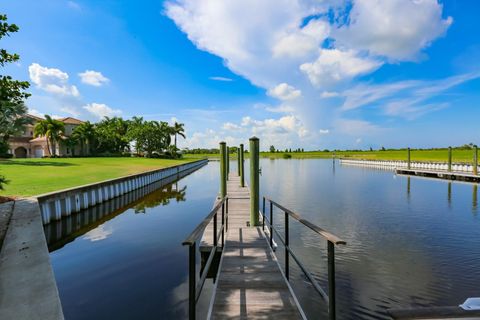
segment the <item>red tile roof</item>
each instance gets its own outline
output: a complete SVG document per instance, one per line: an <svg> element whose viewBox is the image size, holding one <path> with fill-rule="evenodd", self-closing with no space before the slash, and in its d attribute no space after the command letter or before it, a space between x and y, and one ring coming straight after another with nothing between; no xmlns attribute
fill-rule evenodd
<svg viewBox="0 0 480 320"><path fill-rule="evenodd" d="M59 119L59 120L67 124L71 124L78 125L83 123L84 122L80 120L75 118L69 117L65 117L67 118Z"/></svg>

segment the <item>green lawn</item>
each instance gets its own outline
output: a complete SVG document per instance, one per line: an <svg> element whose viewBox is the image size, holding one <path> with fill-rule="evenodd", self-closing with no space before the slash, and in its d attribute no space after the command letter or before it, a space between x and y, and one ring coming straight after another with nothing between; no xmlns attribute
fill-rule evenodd
<svg viewBox="0 0 480 320"><path fill-rule="evenodd" d="M390 151L357 151L353 152L341 151L336 152L336 157L339 158L364 159L379 160L407 160L407 150L392 150ZM436 149L432 150L411 150L411 157L412 161L431 161L446 162L448 159L448 149ZM316 151L312 152L294 153L295 152L288 153L294 158L304 159L313 158L332 158L334 152L323 152ZM452 158L454 162L471 162L473 158L473 150L460 150L454 149ZM283 158L285 152L272 153L268 152L261 152L261 157L268 158ZM211 158L218 158L219 154L189 154L185 157L192 158L202 158L206 157ZM236 159L236 154L232 154L231 157ZM248 157L248 153L246 153L244 157Z"/></svg>
<svg viewBox="0 0 480 320"><path fill-rule="evenodd" d="M192 161L193 159L172 160L164 159L128 158L57 158L51 159L46 158L42 159L20 159L0 160L0 175L4 175L10 182L5 186L5 190L0 191L0 195L7 196L30 196L82 185L100 181L170 166Z"/></svg>

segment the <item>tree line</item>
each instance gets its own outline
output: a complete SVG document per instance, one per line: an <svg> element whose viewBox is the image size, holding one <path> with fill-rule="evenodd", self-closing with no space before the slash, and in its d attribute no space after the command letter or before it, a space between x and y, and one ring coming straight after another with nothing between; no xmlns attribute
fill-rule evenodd
<svg viewBox="0 0 480 320"><path fill-rule="evenodd" d="M180 156L178 152L177 141L178 136L185 138L184 124L175 122L171 127L167 122L159 121L147 121L140 117L136 117L126 120L120 117L106 117L98 123L84 122L74 128L71 136L65 137L65 124L61 121L54 119L48 115L45 115L45 120L38 121L34 128L34 137L45 136L47 140L47 146L51 155L56 155L56 145L62 143L71 149L74 156L117 156L134 154L139 156L156 157L176 158ZM75 154L75 147L80 145L80 154ZM174 140L172 145L172 136Z"/></svg>

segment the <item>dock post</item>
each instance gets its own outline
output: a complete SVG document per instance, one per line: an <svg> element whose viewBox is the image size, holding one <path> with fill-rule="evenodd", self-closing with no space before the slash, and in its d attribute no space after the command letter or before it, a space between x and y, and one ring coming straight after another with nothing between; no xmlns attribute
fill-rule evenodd
<svg viewBox="0 0 480 320"><path fill-rule="evenodd" d="M250 140L250 182L251 194L250 217L250 226L255 226L259 225L259 139L256 137L251 137Z"/></svg>
<svg viewBox="0 0 480 320"><path fill-rule="evenodd" d="M244 145L242 144L240 144L240 178L241 187L243 187L245 186L244 171Z"/></svg>
<svg viewBox="0 0 480 320"><path fill-rule="evenodd" d="M240 176L241 176L241 172L240 163L241 159L240 158L240 150L241 149L237 148L237 175Z"/></svg>
<svg viewBox="0 0 480 320"><path fill-rule="evenodd" d="M474 152L473 157L473 174L476 175L478 174L478 149L476 145L473 148Z"/></svg>
<svg viewBox="0 0 480 320"><path fill-rule="evenodd" d="M226 150L226 154L225 152L226 160L226 180L230 179L228 178L229 174L229 165L230 159L229 152L229 148L227 145Z"/></svg>
<svg viewBox="0 0 480 320"><path fill-rule="evenodd" d="M410 148L407 148L407 169L411 169L411 152Z"/></svg>
<svg viewBox="0 0 480 320"><path fill-rule="evenodd" d="M452 149L450 146L448 149L448 171L451 172L452 170Z"/></svg>
<svg viewBox="0 0 480 320"><path fill-rule="evenodd" d="M328 295L329 307L328 305L329 320L336 320L336 296L335 273L335 265L334 244L328 240L328 291L329 291Z"/></svg>
<svg viewBox="0 0 480 320"><path fill-rule="evenodd" d="M226 149L226 143L224 142L220 142L220 190L221 198L225 197L227 193L227 182L226 184L227 177L226 156L225 157Z"/></svg>

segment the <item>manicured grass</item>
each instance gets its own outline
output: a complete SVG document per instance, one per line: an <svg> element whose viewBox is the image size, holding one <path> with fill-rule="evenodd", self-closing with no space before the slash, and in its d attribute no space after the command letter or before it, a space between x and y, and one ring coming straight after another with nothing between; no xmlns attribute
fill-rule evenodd
<svg viewBox="0 0 480 320"><path fill-rule="evenodd" d="M5 190L0 191L0 195L7 196L31 196L105 180L142 172L176 165L194 160L194 159L171 160L165 159L127 158L60 158L46 159L18 159L0 160L0 175L4 175L10 182L5 186Z"/></svg>
<svg viewBox="0 0 480 320"><path fill-rule="evenodd" d="M407 160L407 150L389 150L387 151L338 151L335 153L337 158L367 159L376 160ZM448 162L448 149L435 149L431 150L411 150L411 157L412 161L421 161L444 162ZM332 158L334 152L313 151L311 152L296 153L294 152L288 153L294 158L300 159L317 158ZM473 158L473 150L462 150L454 149L452 158L454 162L471 162ZM261 152L261 157L268 158L283 158L285 152L272 153L268 152ZM211 158L218 158L219 154L189 154L184 157L191 158L202 158L206 157ZM236 153L230 156L236 159ZM250 156L246 152L245 157Z"/></svg>

